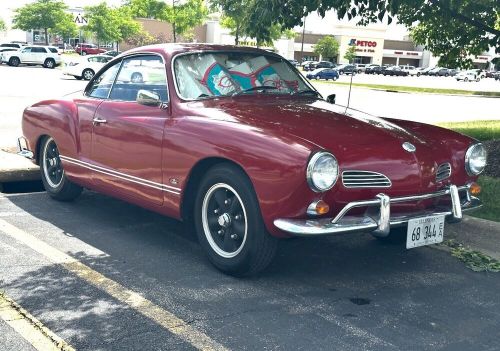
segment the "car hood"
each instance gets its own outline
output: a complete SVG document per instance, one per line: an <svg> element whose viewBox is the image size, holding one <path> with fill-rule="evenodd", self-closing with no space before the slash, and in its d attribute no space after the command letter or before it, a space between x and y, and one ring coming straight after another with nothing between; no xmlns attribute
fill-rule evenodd
<svg viewBox="0 0 500 351"><path fill-rule="evenodd" d="M293 99L262 97L257 104L255 101L256 95L231 99L207 100L202 102L207 117L245 124L263 130L265 135L278 138L285 133L308 143L312 151L324 149L330 151L337 157L341 171L346 170L363 170L383 173L393 181L404 183L409 187L429 189L435 186L435 173L438 165L447 162L452 163L452 158L457 156L457 150L465 150L470 142L469 138L453 133L453 139L436 136L435 127L427 127L433 129L433 133L426 133L426 126L415 129L401 127L406 123L394 123L387 119L376 117L360 111L328 103L322 100L303 97ZM413 153L403 149L403 143L411 143L416 149Z"/></svg>

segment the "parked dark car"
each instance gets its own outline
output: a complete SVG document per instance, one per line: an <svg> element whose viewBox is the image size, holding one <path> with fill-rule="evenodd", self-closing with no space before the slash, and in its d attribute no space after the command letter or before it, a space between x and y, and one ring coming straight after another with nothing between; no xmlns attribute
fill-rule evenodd
<svg viewBox="0 0 500 351"><path fill-rule="evenodd" d="M365 73L368 74L380 74L380 72L383 68L382 66L378 65L372 65L367 67L366 66Z"/></svg>
<svg viewBox="0 0 500 351"><path fill-rule="evenodd" d="M440 69L436 69L429 71L428 75L431 76L443 76L447 77L450 76L454 76L457 74L457 70L453 69L445 68L438 68Z"/></svg>
<svg viewBox="0 0 500 351"><path fill-rule="evenodd" d="M407 76L410 74L406 71L404 71L398 66L389 66L391 67L387 67L381 70L381 72L384 76L388 75L393 76Z"/></svg>
<svg viewBox="0 0 500 351"><path fill-rule="evenodd" d="M357 70L356 71L356 66L351 64L347 64L345 65L341 65L337 67L339 74L356 74Z"/></svg>
<svg viewBox="0 0 500 351"><path fill-rule="evenodd" d="M331 79L335 81L339 78L339 74L337 70L330 68L319 68L307 74L306 77L309 79L323 79L327 80Z"/></svg>
<svg viewBox="0 0 500 351"><path fill-rule="evenodd" d="M307 71L312 71L319 68L334 68L336 65L329 61L320 61L318 62L313 62L308 65L304 66L304 70Z"/></svg>
<svg viewBox="0 0 500 351"><path fill-rule="evenodd" d="M293 59L289 59L288 61L295 67L297 67L299 64L297 60Z"/></svg>
<svg viewBox="0 0 500 351"><path fill-rule="evenodd" d="M495 78L495 75L499 72L493 71L487 71L486 74L486 78Z"/></svg>
<svg viewBox="0 0 500 351"><path fill-rule="evenodd" d="M303 64L303 70L306 71L311 71L315 70L317 65L320 62L314 61L313 61Z"/></svg>

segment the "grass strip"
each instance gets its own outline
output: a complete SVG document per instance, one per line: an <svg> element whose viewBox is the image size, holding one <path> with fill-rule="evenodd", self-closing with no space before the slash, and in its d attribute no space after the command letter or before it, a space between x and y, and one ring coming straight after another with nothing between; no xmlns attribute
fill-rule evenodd
<svg viewBox="0 0 500 351"><path fill-rule="evenodd" d="M371 84L367 83L352 83L352 86L357 87L373 89L380 90L386 90L400 92L426 93L439 94L448 94L461 95L474 96L476 95L483 96L500 97L500 91L475 91L456 89L433 88L423 87L400 86L392 85ZM343 82L315 81L315 82L327 84L332 84L348 86L351 84L347 82Z"/></svg>
<svg viewBox="0 0 500 351"><path fill-rule="evenodd" d="M480 121L457 122L453 122L439 123L438 125L445 128L450 129L477 139L483 141L491 140L496 139L500 139L500 120L484 121L478 120Z"/></svg>
<svg viewBox="0 0 500 351"><path fill-rule="evenodd" d="M475 250L463 246L462 244L458 243L454 240L448 240L442 243L447 246L451 249L451 255L457 258L461 261L465 263L466 267L476 272L500 272L500 261L487 255Z"/></svg>

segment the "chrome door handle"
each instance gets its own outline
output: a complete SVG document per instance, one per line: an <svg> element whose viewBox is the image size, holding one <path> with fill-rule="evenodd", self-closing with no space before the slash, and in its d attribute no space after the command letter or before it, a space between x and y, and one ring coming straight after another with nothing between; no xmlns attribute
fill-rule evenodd
<svg viewBox="0 0 500 351"><path fill-rule="evenodd" d="M96 126L100 124L107 123L107 120L99 118L100 117L97 117L93 119L93 125Z"/></svg>

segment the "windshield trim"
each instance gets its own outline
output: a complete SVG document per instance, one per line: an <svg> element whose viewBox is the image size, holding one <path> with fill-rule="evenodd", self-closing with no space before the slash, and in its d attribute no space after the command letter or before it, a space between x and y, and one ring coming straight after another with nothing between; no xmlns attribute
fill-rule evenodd
<svg viewBox="0 0 500 351"><path fill-rule="evenodd" d="M244 54L245 53L254 53L255 51L242 50L234 49L229 49L225 50L193 50L185 52L177 53L172 57L170 65L173 83L177 97L183 101L189 102L190 101L200 101L207 100L207 97L197 98L189 98L185 97L180 93L177 82L177 76L174 68L175 66L175 61L179 58L183 56L197 54L206 54L235 52ZM295 67L286 59L279 55L272 52L266 52L262 54L264 55L271 56L283 62L287 65L302 79L304 83L309 89L317 91L296 67ZM232 98L235 96L229 95L220 95L218 96L214 96L214 98ZM288 94L273 94L275 95L286 96ZM319 91L317 96L323 98ZM242 96L247 94L243 94L237 96Z"/></svg>

